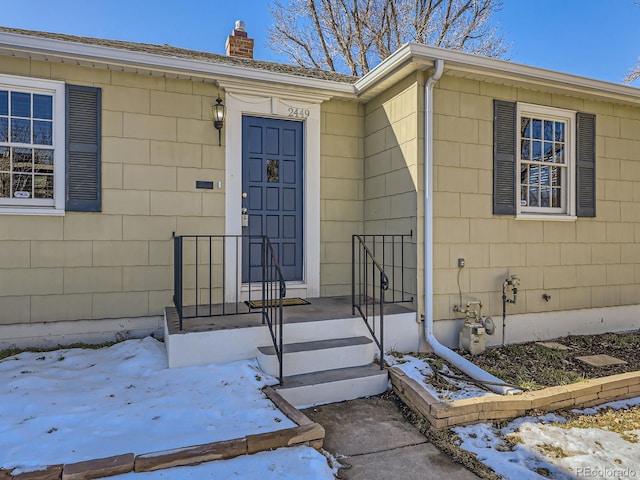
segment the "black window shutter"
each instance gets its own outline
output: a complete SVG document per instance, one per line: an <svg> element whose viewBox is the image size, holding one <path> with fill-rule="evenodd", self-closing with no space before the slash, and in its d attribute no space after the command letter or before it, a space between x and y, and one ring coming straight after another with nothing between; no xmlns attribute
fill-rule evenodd
<svg viewBox="0 0 640 480"><path fill-rule="evenodd" d="M512 102L494 100L494 134L493 195L493 214L516 215L516 143L517 139L516 124L516 104Z"/></svg>
<svg viewBox="0 0 640 480"><path fill-rule="evenodd" d="M595 144L596 128L596 123L595 115L578 112L576 117L577 121L576 132L576 188L577 192L576 203L576 213L578 217L596 217L596 197L595 193L596 187L596 151Z"/></svg>
<svg viewBox="0 0 640 480"><path fill-rule="evenodd" d="M101 88L72 85L66 84L66 210L70 211L101 212Z"/></svg>

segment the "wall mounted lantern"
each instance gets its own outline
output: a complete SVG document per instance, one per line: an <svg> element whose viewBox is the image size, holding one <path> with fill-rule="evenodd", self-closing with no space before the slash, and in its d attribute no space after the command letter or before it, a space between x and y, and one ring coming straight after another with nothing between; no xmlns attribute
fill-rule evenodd
<svg viewBox="0 0 640 480"><path fill-rule="evenodd" d="M219 140L219 146L221 146L221 130L224 124L225 111L225 107L222 103L222 98L221 100L219 93L216 100L216 104L212 106L213 116L213 121L214 127L218 130Z"/></svg>

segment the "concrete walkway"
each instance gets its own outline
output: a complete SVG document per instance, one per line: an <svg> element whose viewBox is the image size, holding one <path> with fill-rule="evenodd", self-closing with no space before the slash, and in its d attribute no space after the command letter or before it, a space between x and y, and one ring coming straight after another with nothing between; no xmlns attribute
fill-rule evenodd
<svg viewBox="0 0 640 480"><path fill-rule="evenodd" d="M346 468L339 471L339 478L346 480L374 480L378 479L427 480L440 480L447 478L461 480L470 480L479 478L464 467L456 463L430 443L421 433L405 420L393 401L375 397L368 399L360 399L334 404L325 405L304 410L305 415L325 428L326 434L324 444L325 449L335 455Z"/></svg>

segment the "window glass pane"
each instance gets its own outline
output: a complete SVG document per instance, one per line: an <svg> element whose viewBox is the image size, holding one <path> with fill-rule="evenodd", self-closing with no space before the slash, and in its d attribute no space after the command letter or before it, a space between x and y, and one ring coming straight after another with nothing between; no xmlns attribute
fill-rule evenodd
<svg viewBox="0 0 640 480"><path fill-rule="evenodd" d="M13 184L12 189L14 198L32 198L32 175L26 174L16 174L12 176L13 178Z"/></svg>
<svg viewBox="0 0 640 480"><path fill-rule="evenodd" d="M540 167L536 165L531 165L529 169L529 184L536 185L539 183L539 171Z"/></svg>
<svg viewBox="0 0 640 480"><path fill-rule="evenodd" d="M555 163L560 163L564 164L565 162L565 149L563 144L556 144L555 147Z"/></svg>
<svg viewBox="0 0 640 480"><path fill-rule="evenodd" d="M279 165L279 161L274 159L269 159L271 160L267 160L267 181L273 183L279 181L279 174L278 169Z"/></svg>
<svg viewBox="0 0 640 480"><path fill-rule="evenodd" d="M4 173L0 172L0 198L10 198L10 179L11 177L9 173Z"/></svg>
<svg viewBox="0 0 640 480"><path fill-rule="evenodd" d="M8 91L2 90L0 90L0 115L8 116Z"/></svg>
<svg viewBox="0 0 640 480"><path fill-rule="evenodd" d="M528 184L529 176L529 169L527 165L521 165L521 184L525 185Z"/></svg>
<svg viewBox="0 0 640 480"><path fill-rule="evenodd" d="M561 201L561 189L559 188L553 188L552 191L552 207L558 208L562 208Z"/></svg>
<svg viewBox="0 0 640 480"><path fill-rule="evenodd" d="M52 125L53 125L51 121L47 121L33 120L33 132L34 136L33 141L34 144L45 145L52 145Z"/></svg>
<svg viewBox="0 0 640 480"><path fill-rule="evenodd" d="M532 132L532 138L537 139L542 139L542 121L538 119L533 119Z"/></svg>
<svg viewBox="0 0 640 480"><path fill-rule="evenodd" d="M52 120L52 97L48 95L33 94L33 117L40 119L47 119Z"/></svg>
<svg viewBox="0 0 640 480"><path fill-rule="evenodd" d="M11 92L11 115L21 117L31 117L31 94L27 93L17 92Z"/></svg>
<svg viewBox="0 0 640 480"><path fill-rule="evenodd" d="M0 142L8 142L8 128L9 122L7 117L0 117Z"/></svg>
<svg viewBox="0 0 640 480"><path fill-rule="evenodd" d="M540 191L540 206L545 207L550 207L550 188L541 188Z"/></svg>
<svg viewBox="0 0 640 480"><path fill-rule="evenodd" d="M7 147L0 147L0 171L10 171L10 149Z"/></svg>
<svg viewBox="0 0 640 480"><path fill-rule="evenodd" d="M530 148L531 143L530 140L521 140L521 158L524 160L530 160L531 158L531 146Z"/></svg>
<svg viewBox="0 0 640 480"><path fill-rule="evenodd" d="M521 122L521 136L524 138L530 138L531 136L531 119L527 117L522 117Z"/></svg>
<svg viewBox="0 0 640 480"><path fill-rule="evenodd" d="M540 206L539 205L539 198L538 191L539 191L538 187L533 186L529 188L529 206L534 207Z"/></svg>
<svg viewBox="0 0 640 480"><path fill-rule="evenodd" d="M20 143L31 143L31 120L15 119L14 117L11 121L11 142Z"/></svg>
<svg viewBox="0 0 640 480"><path fill-rule="evenodd" d="M555 122L555 140L559 142L564 142L565 140L565 126L564 122Z"/></svg>
<svg viewBox="0 0 640 480"><path fill-rule="evenodd" d="M521 206L527 206L528 204L528 187L524 186L521 186Z"/></svg>
<svg viewBox="0 0 640 480"><path fill-rule="evenodd" d="M542 158L542 142L540 141L534 141L536 140L532 141L532 160L536 160L540 161Z"/></svg>
<svg viewBox="0 0 640 480"><path fill-rule="evenodd" d="M43 198L48 199L53 198L53 175L34 175L34 198Z"/></svg>
<svg viewBox="0 0 640 480"><path fill-rule="evenodd" d="M545 120L544 123L544 140L548 140L550 141L554 139L554 135L553 128L554 122L549 120Z"/></svg>
<svg viewBox="0 0 640 480"><path fill-rule="evenodd" d="M552 167L552 185L555 186L561 186L562 176L562 169L557 167Z"/></svg>
<svg viewBox="0 0 640 480"><path fill-rule="evenodd" d="M554 144L551 142L544 142L544 161L549 162L553 162L554 160Z"/></svg>
<svg viewBox="0 0 640 480"><path fill-rule="evenodd" d="M550 167L542 167L541 169L541 173L540 184L546 186L550 186L551 184L551 171Z"/></svg>
<svg viewBox="0 0 640 480"><path fill-rule="evenodd" d="M33 166L32 149L13 148L13 166L12 170L15 172L33 172Z"/></svg>
<svg viewBox="0 0 640 480"><path fill-rule="evenodd" d="M53 150L35 149L34 152L34 171L42 173L53 173Z"/></svg>

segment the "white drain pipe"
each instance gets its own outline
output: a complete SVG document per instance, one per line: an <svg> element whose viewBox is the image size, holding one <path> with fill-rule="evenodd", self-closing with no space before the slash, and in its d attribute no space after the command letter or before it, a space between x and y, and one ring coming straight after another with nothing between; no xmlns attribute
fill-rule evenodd
<svg viewBox="0 0 640 480"><path fill-rule="evenodd" d="M442 75L444 67L444 61L436 58L434 72L425 83L424 134L424 226L424 276L425 298L424 304L425 326L425 338L433 350L435 354L453 365L474 379L483 382L488 382L487 387L496 393L505 394L521 393L520 390L507 386L501 386L504 382L475 365L440 343L433 334L433 88Z"/></svg>

